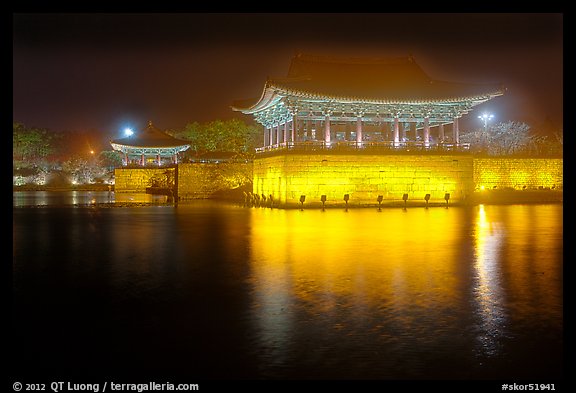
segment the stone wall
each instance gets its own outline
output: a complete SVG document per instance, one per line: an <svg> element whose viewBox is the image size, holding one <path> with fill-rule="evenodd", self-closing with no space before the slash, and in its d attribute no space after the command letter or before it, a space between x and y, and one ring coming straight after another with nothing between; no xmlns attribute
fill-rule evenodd
<svg viewBox="0 0 576 393"><path fill-rule="evenodd" d="M474 182L477 190L482 189L513 189L517 190L528 189L540 189L544 188L557 189L563 189L563 159L559 158L503 158L496 157L492 158L474 158Z"/></svg>
<svg viewBox="0 0 576 393"><path fill-rule="evenodd" d="M344 205L344 194L350 195L349 205L376 205L378 196L382 195L385 202L403 203L402 196L406 193L410 202L414 199L422 203L426 194L431 194L430 203L438 202L445 203L444 195L450 193L450 201L462 201L474 191L473 174L473 158L467 155L330 155L312 154L308 155L288 154L254 159L253 193L271 195L279 206L298 206L301 194L306 196L306 204L320 204L321 195L327 195L327 205Z"/></svg>
<svg viewBox="0 0 576 393"><path fill-rule="evenodd" d="M298 207L301 194L306 196L306 206L321 205L321 195L327 195L327 207L344 205L344 194L350 195L349 205L376 205L379 194L383 196L383 204L403 204L402 195L408 193L408 203L424 203L424 195L431 194L430 203L445 203L444 195L450 193L450 202L462 202L475 195L481 190L522 190L563 189L563 160L542 158L475 158L469 155L391 155L288 154L257 158L254 162L226 163L186 163L178 165L178 193L180 200L212 198L219 193L236 190L252 182L253 193L273 197L278 207ZM150 182L150 178L165 172L167 168L117 168L115 172L115 189L117 193L144 193Z"/></svg>
<svg viewBox="0 0 576 393"><path fill-rule="evenodd" d="M168 168L115 168L115 193L146 193L146 187L150 187L150 179L156 175L161 175L165 173Z"/></svg>
<svg viewBox="0 0 576 393"><path fill-rule="evenodd" d="M252 181L252 162L224 162L222 163L187 163L179 164L178 181L178 193L180 200L199 199L205 199L213 197L216 194L236 189Z"/></svg>
<svg viewBox="0 0 576 393"><path fill-rule="evenodd" d="M216 193L229 191L250 183L252 179L252 163L240 162L231 163L182 163L178 165L178 196L180 200L195 199L204 199L213 197ZM150 179L156 175L162 175L167 169L172 170L176 169L163 167L165 168L115 168L115 192L120 193L145 193L150 184Z"/></svg>

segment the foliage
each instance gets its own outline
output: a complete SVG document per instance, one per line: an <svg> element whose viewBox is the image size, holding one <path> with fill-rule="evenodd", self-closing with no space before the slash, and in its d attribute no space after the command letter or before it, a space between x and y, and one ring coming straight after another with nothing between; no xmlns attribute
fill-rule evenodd
<svg viewBox="0 0 576 393"><path fill-rule="evenodd" d="M183 130L175 130L167 132L175 137L181 139L186 140L191 142L190 152L197 156L207 152L233 152L242 155L251 154L256 146L257 141L259 137L259 130L254 126L248 125L241 121L236 119L224 121L219 120L203 123L194 122L187 124Z"/></svg>
<svg viewBox="0 0 576 393"><path fill-rule="evenodd" d="M54 151L52 144L53 135L47 129L33 128L29 128L20 123L13 123L13 159L15 163L24 166L33 166L37 165Z"/></svg>
<svg viewBox="0 0 576 393"><path fill-rule="evenodd" d="M84 133L51 131L43 128L27 127L24 124L13 122L13 183L18 185L25 184L43 184L47 182L80 184L104 181L109 178L112 170L122 164L122 155L112 150L101 151L97 156L90 155L88 148L87 137ZM187 155L199 156L211 152L226 153L227 156L238 156L246 158L252 155L260 136L257 127L246 124L239 120L216 120L205 123L191 123L182 129L169 132L173 137L191 141L191 151L182 153L183 159ZM243 173L235 174L239 183L245 181Z"/></svg>
<svg viewBox="0 0 576 393"><path fill-rule="evenodd" d="M99 153L99 161L101 166L108 168L108 170L113 170L113 168L118 167L122 165L122 155L118 151L112 150L106 150Z"/></svg>
<svg viewBox="0 0 576 393"><path fill-rule="evenodd" d="M503 155L528 154L532 155L555 154L561 153L561 137L559 143L546 136L536 135L532 133L528 125L520 122L510 121L496 124L487 129L482 128L465 133L460 136L460 142L466 143L470 143L472 151L496 156Z"/></svg>
<svg viewBox="0 0 576 393"><path fill-rule="evenodd" d="M62 164L62 170L71 175L72 184L81 184L94 183L96 178L102 177L106 175L106 169L99 165L98 161L94 159L88 159L82 156L77 155L73 155Z"/></svg>
<svg viewBox="0 0 576 393"><path fill-rule="evenodd" d="M551 137L545 136L542 144L541 145L541 150L543 154L562 155L563 153L563 130L555 131Z"/></svg>

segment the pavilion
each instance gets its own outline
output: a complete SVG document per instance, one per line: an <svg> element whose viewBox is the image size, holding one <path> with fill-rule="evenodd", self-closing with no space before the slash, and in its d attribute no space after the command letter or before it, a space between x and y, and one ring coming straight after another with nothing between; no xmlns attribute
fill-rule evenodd
<svg viewBox="0 0 576 393"><path fill-rule="evenodd" d="M177 139L159 130L149 121L147 127L139 133L123 138L113 140L110 142L114 150L123 153L123 165L148 166L157 166L178 164L178 153L187 150L191 145L186 141Z"/></svg>
<svg viewBox="0 0 576 393"><path fill-rule="evenodd" d="M470 112L472 108L504 93L503 87L498 84L476 84L439 81L431 79L411 57L391 58L338 58L297 54L292 61L286 78L268 78L259 99L234 102L232 109L254 117L264 128L262 146L256 152L265 152L314 146L323 149L347 147L355 149L379 147L394 149L410 148L459 150L468 148L459 141L459 119Z"/></svg>
<svg viewBox="0 0 576 393"><path fill-rule="evenodd" d="M500 84L475 84L441 81L430 78L411 56L396 58L344 58L298 54L293 57L286 78L267 78L259 98L234 102L231 109L251 116L263 126L263 139L253 162L253 195L264 196L277 207L300 206L305 200L307 204L341 204L370 205L379 202L398 204L427 197L432 203L463 202L474 192L474 161L467 144L460 142L459 120L476 106L505 93Z"/></svg>

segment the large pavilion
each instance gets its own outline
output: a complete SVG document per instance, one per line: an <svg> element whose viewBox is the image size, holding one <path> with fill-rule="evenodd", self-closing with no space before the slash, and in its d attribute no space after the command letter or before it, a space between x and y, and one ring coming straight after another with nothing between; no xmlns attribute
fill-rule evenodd
<svg viewBox="0 0 576 393"><path fill-rule="evenodd" d="M459 144L459 119L470 112L473 107L503 94L504 90L500 84L474 84L439 81L431 79L411 57L393 58L336 58L298 54L292 60L287 77L267 79L260 99L239 101L233 104L232 109L252 116L265 128L261 147L256 152L263 152L313 146L321 149L340 147L356 148L385 147L393 149L415 147L425 149L437 148L452 150L466 149L467 145Z"/></svg>
<svg viewBox="0 0 576 393"><path fill-rule="evenodd" d="M159 130L149 121L147 127L143 130L127 137L113 140L110 142L114 150L121 152L123 155L123 165L150 166L157 166L178 164L178 153L186 150L190 147L189 142L174 138Z"/></svg>

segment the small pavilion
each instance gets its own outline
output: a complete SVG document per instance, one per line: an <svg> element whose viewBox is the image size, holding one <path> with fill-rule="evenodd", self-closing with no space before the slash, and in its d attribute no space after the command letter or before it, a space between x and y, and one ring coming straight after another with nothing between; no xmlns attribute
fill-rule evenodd
<svg viewBox="0 0 576 393"><path fill-rule="evenodd" d="M132 165L137 166L151 166L174 165L178 163L178 153L187 150L191 145L186 141L175 138L159 130L149 121L147 127L143 130L125 138L115 139L110 142L113 149L123 154L123 165L126 166Z"/></svg>

